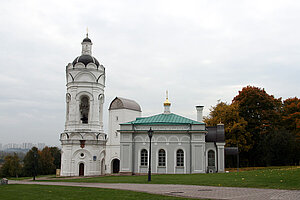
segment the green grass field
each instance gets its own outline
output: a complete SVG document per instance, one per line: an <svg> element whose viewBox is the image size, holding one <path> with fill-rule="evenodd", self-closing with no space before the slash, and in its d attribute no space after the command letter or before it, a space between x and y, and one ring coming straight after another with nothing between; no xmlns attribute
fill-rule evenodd
<svg viewBox="0 0 300 200"><path fill-rule="evenodd" d="M21 180L19 181L23 180L27 180L31 179L32 181L33 177L17 177L19 178L12 177L8 177L8 180ZM45 178L43 177L52 178L56 178L56 176L54 175L38 175L40 176L36 176L36 178Z"/></svg>
<svg viewBox="0 0 300 200"><path fill-rule="evenodd" d="M274 168L265 168L257 170L237 172L224 173L208 174L190 174L174 175L170 174L166 175L152 175L152 179L151 184L173 184L196 185L218 186L237 187L246 187L261 188L284 189L300 189L300 167L279 167ZM97 177L74 179L64 179L60 178L52 181L77 182L83 182L116 183L148 183L147 176L105 176L103 177Z"/></svg>
<svg viewBox="0 0 300 200"><path fill-rule="evenodd" d="M181 198L166 196L145 193L129 191L115 190L111 189L91 188L78 187L58 186L32 185L2 185L0 188L0 200L16 200L20 199L25 200L39 199L48 200L66 200L70 199L91 200L97 199L98 200L118 200L116 199L129 200L143 199L152 200L172 200L170 199L179 200L189 200L186 198Z"/></svg>

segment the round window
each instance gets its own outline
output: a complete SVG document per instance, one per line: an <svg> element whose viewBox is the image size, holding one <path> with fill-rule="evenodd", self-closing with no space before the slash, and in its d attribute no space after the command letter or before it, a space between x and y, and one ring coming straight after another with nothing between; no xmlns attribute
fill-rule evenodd
<svg viewBox="0 0 300 200"><path fill-rule="evenodd" d="M81 153L80 156L83 157L84 157L84 153Z"/></svg>

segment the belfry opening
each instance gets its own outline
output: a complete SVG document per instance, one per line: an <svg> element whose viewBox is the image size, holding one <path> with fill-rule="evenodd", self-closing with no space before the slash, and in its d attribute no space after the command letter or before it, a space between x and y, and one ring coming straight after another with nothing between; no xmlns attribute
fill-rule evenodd
<svg viewBox="0 0 300 200"><path fill-rule="evenodd" d="M82 96L80 100L80 115L81 115L80 117L81 121L83 124L87 124L88 123L89 107L89 98L86 96Z"/></svg>

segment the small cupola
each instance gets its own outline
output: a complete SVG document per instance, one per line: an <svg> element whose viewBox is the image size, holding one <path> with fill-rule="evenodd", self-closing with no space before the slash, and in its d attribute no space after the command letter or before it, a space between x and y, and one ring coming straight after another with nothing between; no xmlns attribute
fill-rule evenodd
<svg viewBox="0 0 300 200"><path fill-rule="evenodd" d="M82 55L92 55L92 42L90 38L88 36L88 32L86 35L86 38L84 38L81 44L82 44Z"/></svg>
<svg viewBox="0 0 300 200"><path fill-rule="evenodd" d="M171 113L170 110L171 103L168 99L168 91L166 91L166 99L163 104L164 106L164 114L170 114Z"/></svg>
<svg viewBox="0 0 300 200"><path fill-rule="evenodd" d="M94 63L97 67L98 68L100 64L96 58L92 56L92 46L93 44L91 40L88 36L88 32L83 40L81 44L82 44L82 54L74 59L74 61L72 63L74 67L77 63L81 63L85 65L86 66L90 63Z"/></svg>

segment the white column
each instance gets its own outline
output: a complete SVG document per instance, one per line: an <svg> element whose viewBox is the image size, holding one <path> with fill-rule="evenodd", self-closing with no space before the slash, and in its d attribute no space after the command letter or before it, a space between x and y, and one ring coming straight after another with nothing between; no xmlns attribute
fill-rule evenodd
<svg viewBox="0 0 300 200"><path fill-rule="evenodd" d="M217 147L218 157L218 172L224 172L225 170L225 162L224 149L225 143L216 143Z"/></svg>

